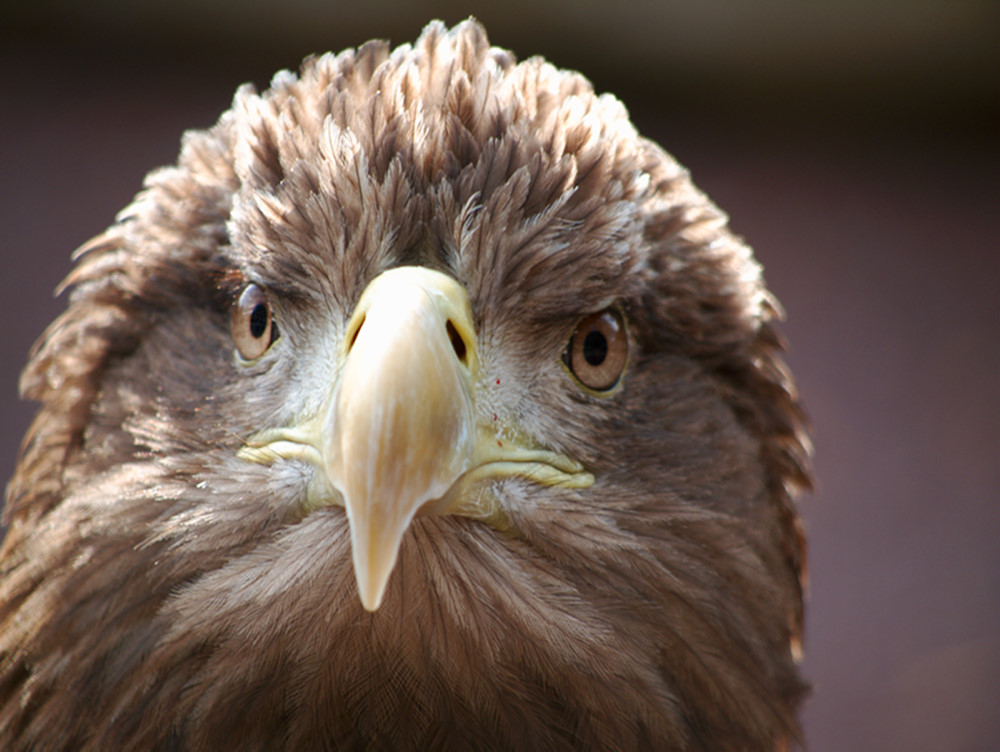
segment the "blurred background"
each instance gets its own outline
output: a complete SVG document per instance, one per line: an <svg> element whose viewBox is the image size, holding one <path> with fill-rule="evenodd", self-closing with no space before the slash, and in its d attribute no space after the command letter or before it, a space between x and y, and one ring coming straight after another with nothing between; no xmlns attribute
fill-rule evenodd
<svg viewBox="0 0 1000 752"><path fill-rule="evenodd" d="M372 37L411 42L431 17L453 24L474 13L486 24L492 43L583 71L601 91L613 91L624 101L638 127L691 169L696 183L730 214L733 227L754 246L771 286L788 310L789 358L815 426L817 493L800 500L811 542L805 672L815 688L803 715L809 750L1000 750L1000 153L1000 3L967 0L863 2L584 0L481 2L176 0L4 3L0 19L0 483L9 477L34 407L17 400L16 379L32 343L64 305L51 292L70 267L71 250L106 227L134 195L148 169L175 161L182 130L211 126L245 80L264 88L276 70L296 67L304 55L358 45Z"/></svg>

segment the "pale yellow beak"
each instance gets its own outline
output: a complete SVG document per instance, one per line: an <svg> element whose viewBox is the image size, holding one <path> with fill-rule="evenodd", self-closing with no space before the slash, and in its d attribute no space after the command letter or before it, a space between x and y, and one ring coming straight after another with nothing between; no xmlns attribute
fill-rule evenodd
<svg viewBox="0 0 1000 752"><path fill-rule="evenodd" d="M351 528L354 567L362 603L368 611L378 609L405 530L421 506L444 495L457 479L471 467L476 441L473 394L476 357L472 317L467 295L457 282L444 274L420 267L404 267L383 273L366 289L348 325L344 351L344 368L328 420L331 429L325 451L330 481L342 493Z"/></svg>
<svg viewBox="0 0 1000 752"><path fill-rule="evenodd" d="M246 460L269 464L283 458L303 461L317 467L316 479L309 490L306 508L342 503L350 523L354 569L361 601L369 612L379 608L405 533L416 514L461 514L496 524L504 516L492 494L482 492L483 484L501 477L520 476L539 484L581 488L591 485L594 478L572 459L544 449L528 439L510 440L518 431L506 426L507 441L498 442L495 422L477 416L476 396L480 365L478 343L467 293L455 280L445 274L420 267L403 267L386 271L368 285L348 323L341 354L342 372L323 412L289 428L268 429L255 434L238 453Z"/></svg>

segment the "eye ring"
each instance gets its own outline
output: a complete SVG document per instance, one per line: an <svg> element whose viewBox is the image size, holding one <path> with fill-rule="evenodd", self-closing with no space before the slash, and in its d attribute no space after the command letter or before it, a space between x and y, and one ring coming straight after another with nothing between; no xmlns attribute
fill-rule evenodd
<svg viewBox="0 0 1000 752"><path fill-rule="evenodd" d="M623 318L619 310L610 308L598 313L589 315L581 319L570 339L564 354L564 362L571 373L584 388L598 392L608 392L618 384L628 359L628 339Z"/></svg>
<svg viewBox="0 0 1000 752"><path fill-rule="evenodd" d="M230 319L231 333L238 352L246 360L253 360L262 356L278 337L278 329L274 321L272 308L265 293L258 285L251 283L246 286L232 307Z"/></svg>

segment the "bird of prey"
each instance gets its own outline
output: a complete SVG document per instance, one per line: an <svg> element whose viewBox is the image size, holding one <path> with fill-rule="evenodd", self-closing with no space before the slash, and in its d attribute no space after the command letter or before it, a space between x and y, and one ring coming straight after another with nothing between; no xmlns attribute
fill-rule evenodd
<svg viewBox="0 0 1000 752"><path fill-rule="evenodd" d="M795 714L806 689L796 666L802 615L803 538L794 496L810 484L808 432L775 326L780 312L747 245L671 156L635 131L622 104L573 73L490 46L482 26L471 19L451 29L432 22L413 45L375 43L306 60L298 74L279 72L265 92L244 85L214 127L185 134L177 166L151 171L137 197L108 230L78 251L66 310L43 334L22 377L22 394L41 403L7 492L0 570L0 737L4 750L638 749L784 750L801 740Z"/></svg>

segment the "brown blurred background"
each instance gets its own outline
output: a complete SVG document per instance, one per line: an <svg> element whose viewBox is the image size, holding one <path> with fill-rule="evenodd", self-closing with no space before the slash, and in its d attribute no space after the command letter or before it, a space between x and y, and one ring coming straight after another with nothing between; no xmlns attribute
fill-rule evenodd
<svg viewBox="0 0 1000 752"><path fill-rule="evenodd" d="M431 17L454 23L472 13L485 22L493 43L579 70L624 100L640 130L674 153L756 249L771 286L787 307L791 361L816 428L818 491L800 503L810 535L811 578L805 669L815 688L804 715L810 750L817 752L848 750L1000 750L1000 77L1000 4L967 0L811 3L788 0L681 2L573 0L499 3L265 0L93 0L87 3L27 2L0 10L0 408L0 480L8 478L33 408L16 398L16 379L32 342L63 306L50 293L70 267L69 252L105 227L130 200L147 169L174 161L183 128L210 126L244 80L264 87L275 70L296 66L305 54L356 45L374 36L410 42Z"/></svg>

